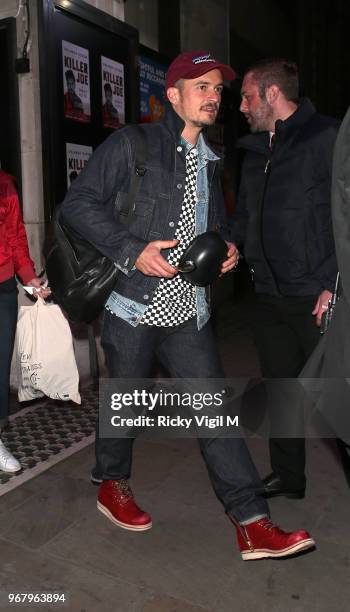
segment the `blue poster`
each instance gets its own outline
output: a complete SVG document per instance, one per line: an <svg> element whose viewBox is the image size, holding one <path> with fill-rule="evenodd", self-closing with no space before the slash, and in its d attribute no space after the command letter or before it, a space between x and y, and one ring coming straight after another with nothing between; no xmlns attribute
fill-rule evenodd
<svg viewBox="0 0 350 612"><path fill-rule="evenodd" d="M151 122L156 121L162 118L165 112L165 93L164 88L165 84L166 66L145 56L140 56L140 122Z"/></svg>

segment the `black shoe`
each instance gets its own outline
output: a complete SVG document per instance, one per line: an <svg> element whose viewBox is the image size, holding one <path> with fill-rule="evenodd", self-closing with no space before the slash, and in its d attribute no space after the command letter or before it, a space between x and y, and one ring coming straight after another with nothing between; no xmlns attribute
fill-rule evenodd
<svg viewBox="0 0 350 612"><path fill-rule="evenodd" d="M99 486L103 481L104 480L100 477L98 475L96 472L96 468L94 468L91 473L90 478L91 483L97 486Z"/></svg>
<svg viewBox="0 0 350 612"><path fill-rule="evenodd" d="M271 473L262 480L264 490L263 494L265 498L269 498L277 496L284 496L290 499L303 499L305 496L305 487L298 489L288 487L283 484L279 475Z"/></svg>

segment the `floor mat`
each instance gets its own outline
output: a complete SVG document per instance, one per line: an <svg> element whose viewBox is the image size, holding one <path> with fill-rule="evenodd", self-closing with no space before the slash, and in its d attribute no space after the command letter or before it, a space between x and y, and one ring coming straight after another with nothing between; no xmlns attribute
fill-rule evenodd
<svg viewBox="0 0 350 612"><path fill-rule="evenodd" d="M22 466L22 471L15 474L11 474L0 471L0 496L6 493L48 469L55 464L94 442L96 420L98 412L98 391L89 389L82 392L82 405L48 399L39 405L26 407L10 417L10 424L2 434L2 440L10 452L18 459Z"/></svg>

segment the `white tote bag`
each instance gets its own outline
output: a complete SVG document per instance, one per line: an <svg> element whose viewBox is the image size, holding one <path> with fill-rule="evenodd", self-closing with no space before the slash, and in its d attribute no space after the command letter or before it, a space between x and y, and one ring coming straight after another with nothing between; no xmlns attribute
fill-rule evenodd
<svg viewBox="0 0 350 612"><path fill-rule="evenodd" d="M70 400L80 404L81 400L78 389L79 377L74 354L72 337L69 325L58 305L46 303L39 297L34 305L20 307L17 325L16 340L18 380L18 401L26 401L46 395L53 399Z"/></svg>

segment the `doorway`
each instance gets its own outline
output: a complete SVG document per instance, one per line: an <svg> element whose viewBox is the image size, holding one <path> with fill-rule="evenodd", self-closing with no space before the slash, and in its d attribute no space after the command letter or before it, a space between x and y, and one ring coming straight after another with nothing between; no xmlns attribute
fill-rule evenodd
<svg viewBox="0 0 350 612"><path fill-rule="evenodd" d="M19 192L21 192L21 166L20 143L20 130L17 75L15 71L15 61L17 52L16 43L16 20L12 18L0 20L0 82L1 86L0 105L0 160L2 169L15 176Z"/></svg>

